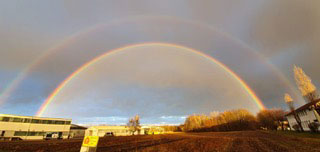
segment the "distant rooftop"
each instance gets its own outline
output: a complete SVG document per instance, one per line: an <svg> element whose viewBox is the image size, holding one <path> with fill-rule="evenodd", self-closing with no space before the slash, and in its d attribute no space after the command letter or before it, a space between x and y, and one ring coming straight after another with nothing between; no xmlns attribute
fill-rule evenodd
<svg viewBox="0 0 320 152"><path fill-rule="evenodd" d="M74 124L71 124L70 130L71 129L87 129L87 127L82 126Z"/></svg>
<svg viewBox="0 0 320 152"><path fill-rule="evenodd" d="M57 119L66 120L70 120L70 121L73 119L63 118L56 118L44 117L30 116L15 115L11 114L0 114L0 117L18 117L22 118L20 117L27 118L31 118L46 119Z"/></svg>

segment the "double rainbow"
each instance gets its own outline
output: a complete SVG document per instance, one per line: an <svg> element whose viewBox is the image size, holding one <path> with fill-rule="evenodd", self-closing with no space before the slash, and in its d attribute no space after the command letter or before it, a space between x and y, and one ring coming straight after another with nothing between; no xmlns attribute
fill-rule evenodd
<svg viewBox="0 0 320 152"><path fill-rule="evenodd" d="M88 68L101 60L106 57L109 56L116 54L123 51L127 49L144 46L157 45L172 47L183 49L191 52L195 54L199 55L208 60L218 65L223 69L231 76L236 80L239 82L239 83L243 88L251 97L259 109L265 109L265 107L254 91L234 72L228 67L216 59L212 57L194 49L188 48L180 45L167 43L157 43L153 42L151 43L143 43L130 45L112 50L105 53L95 58L84 64L71 74L62 82L58 85L58 86L49 96L41 106L38 111L36 115L38 116L42 116L45 111L53 100L63 89L70 81Z"/></svg>

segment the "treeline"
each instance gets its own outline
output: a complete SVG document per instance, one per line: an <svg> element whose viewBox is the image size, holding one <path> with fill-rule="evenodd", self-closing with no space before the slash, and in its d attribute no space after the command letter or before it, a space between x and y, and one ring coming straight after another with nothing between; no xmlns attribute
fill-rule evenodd
<svg viewBox="0 0 320 152"><path fill-rule="evenodd" d="M179 132L183 131L183 125L179 125L181 126L159 126L164 129L165 132Z"/></svg>
<svg viewBox="0 0 320 152"><path fill-rule="evenodd" d="M185 121L183 129L185 131L234 131L249 130L253 130L263 128L271 130L276 130L279 126L283 127L283 123L285 112L280 109L262 110L255 116L247 110L243 109L237 109L235 110L231 110L219 113L215 112L211 113L208 115L200 114L196 114L188 116Z"/></svg>

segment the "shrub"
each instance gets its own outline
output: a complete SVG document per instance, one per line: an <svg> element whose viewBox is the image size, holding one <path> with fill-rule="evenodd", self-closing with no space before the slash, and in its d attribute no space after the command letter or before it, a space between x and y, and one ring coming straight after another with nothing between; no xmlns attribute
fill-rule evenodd
<svg viewBox="0 0 320 152"><path fill-rule="evenodd" d="M280 125L283 131L284 127L283 129L283 123L282 123L285 119L285 112L283 110L279 109L264 109L266 110L261 110L257 115L257 120L262 128L265 128L269 130L277 130L277 129Z"/></svg>
<svg viewBox="0 0 320 152"><path fill-rule="evenodd" d="M206 115L192 115L187 117L184 125L185 129L185 131L197 131L195 132L204 131L230 131L251 130L255 130L257 125L255 117L248 111L243 109L238 109L236 110L232 110L219 113L212 114L208 116Z"/></svg>

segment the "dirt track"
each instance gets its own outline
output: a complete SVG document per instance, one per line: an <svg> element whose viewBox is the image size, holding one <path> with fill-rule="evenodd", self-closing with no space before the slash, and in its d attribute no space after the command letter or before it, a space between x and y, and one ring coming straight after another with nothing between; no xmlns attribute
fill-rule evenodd
<svg viewBox="0 0 320 152"><path fill-rule="evenodd" d="M97 151L171 151L179 151L183 152L192 151L242 151L246 152L255 151L279 151L284 152L299 151L303 152L310 151L320 151L320 139L295 137L293 136L286 136L273 133L258 131L246 131L242 132L232 132L210 133L183 133L160 135L117 137L100 138ZM17 151L21 152L34 151L42 152L47 151L73 151L75 152L80 150L82 139L70 139L72 140L50 141L24 141L4 142L0 142L0 151Z"/></svg>

